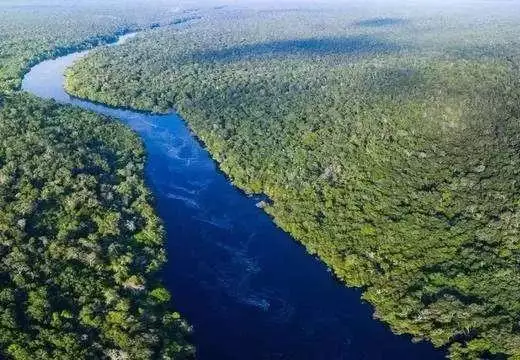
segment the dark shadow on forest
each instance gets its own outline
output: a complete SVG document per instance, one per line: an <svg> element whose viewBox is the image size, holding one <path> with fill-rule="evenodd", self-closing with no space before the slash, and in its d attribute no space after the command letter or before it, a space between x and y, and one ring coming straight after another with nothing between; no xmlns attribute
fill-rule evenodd
<svg viewBox="0 0 520 360"><path fill-rule="evenodd" d="M216 61L227 62L264 57L274 58L285 57L292 55L303 55L307 56L320 55L334 55L377 54L395 52L401 49L399 45L373 37L374 36L362 35L364 36L314 38L291 40L282 40L252 44L247 44L224 49L200 51L191 54L191 59L197 61Z"/></svg>
<svg viewBox="0 0 520 360"><path fill-rule="evenodd" d="M354 23L354 25L361 27L380 27L406 24L409 21L401 18L374 18L372 19L368 19L359 21Z"/></svg>
<svg viewBox="0 0 520 360"><path fill-rule="evenodd" d="M505 60L510 59L515 59L515 61L520 61L520 57L519 42L512 42L509 44L494 44L478 46L479 45L454 48L447 49L446 53L458 59L471 60L480 60L484 58L491 59Z"/></svg>
<svg viewBox="0 0 520 360"><path fill-rule="evenodd" d="M375 68L371 71L364 74L362 84L368 96L389 96L395 99L409 100L412 99L418 100L426 97L428 93L428 84L423 72L420 68L392 67L386 67L384 68Z"/></svg>

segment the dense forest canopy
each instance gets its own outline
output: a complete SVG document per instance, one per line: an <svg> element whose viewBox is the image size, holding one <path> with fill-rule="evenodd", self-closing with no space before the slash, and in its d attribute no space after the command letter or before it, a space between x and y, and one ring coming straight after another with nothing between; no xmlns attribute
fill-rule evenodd
<svg viewBox="0 0 520 360"><path fill-rule="evenodd" d="M320 256L346 284L364 287L364 297L375 306L375 316L391 325L393 330L448 347L452 359L520 359L519 188L520 101L518 5L513 2L468 1L453 8L431 8L425 13L416 6L371 11L354 5L346 8L271 10L218 10L180 31L167 28L147 32L121 47L99 50L76 64L68 74L67 89L75 95L114 105L161 112L175 107L184 117L234 183L250 193L266 193L273 202L265 210L312 253Z"/></svg>
<svg viewBox="0 0 520 360"><path fill-rule="evenodd" d="M165 2L150 8L150 2L120 2L110 1L75 1L71 3L60 1L1 1L0 7L0 357L7 359L176 359L193 358L194 349L186 340L191 329L172 308L169 293L161 284L157 274L165 260L162 226L154 211L152 199L143 181L144 149L138 137L123 125L91 113L35 99L18 91L23 73L33 64L46 58L114 40L117 35L130 30L178 21L183 16L181 9Z"/></svg>
<svg viewBox="0 0 520 360"><path fill-rule="evenodd" d="M155 274L165 260L162 227L152 208L149 194L143 182L144 150L137 136L120 124L85 112L38 101L25 96L8 96L0 112L0 228L0 345L5 353L16 359L84 359L88 358L137 359L156 359L161 353L166 358L175 358L179 354L191 354L191 348L183 338L189 329L176 313L168 311L169 293L159 283Z"/></svg>
<svg viewBox="0 0 520 360"><path fill-rule="evenodd" d="M98 1L78 1L73 4L56 0L46 1L9 1L5 0L0 3L0 92L19 88L23 73L32 65L46 58L57 55L69 53L75 49L90 47L115 40L118 34L157 25L163 25L173 22L178 19L186 8L178 5L173 7L170 2L157 0L149 2L135 0L126 2L116 0Z"/></svg>

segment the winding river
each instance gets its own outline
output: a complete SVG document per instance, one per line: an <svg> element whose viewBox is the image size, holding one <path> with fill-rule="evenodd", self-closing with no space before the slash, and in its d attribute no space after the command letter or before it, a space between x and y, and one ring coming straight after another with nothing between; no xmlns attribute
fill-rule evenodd
<svg viewBox="0 0 520 360"><path fill-rule="evenodd" d="M164 283L172 292L176 307L194 327L194 340L200 360L266 360L270 359L319 360L442 359L444 354L426 343L413 344L408 337L394 335L388 327L372 318L372 308L360 300L360 291L343 286L336 281L323 264L310 255L288 235L278 228L266 214L254 205L260 200L245 195L230 184L207 152L193 136L181 118L177 114L157 115L112 108L70 97L63 89L64 70L76 60L86 55L88 50L43 62L33 67L23 80L23 89L37 96L76 106L119 119L136 131L145 143L148 155L145 177L155 196L158 212L164 222L167 232L166 243L169 261L163 273ZM128 40L133 34L121 36L116 45Z"/></svg>

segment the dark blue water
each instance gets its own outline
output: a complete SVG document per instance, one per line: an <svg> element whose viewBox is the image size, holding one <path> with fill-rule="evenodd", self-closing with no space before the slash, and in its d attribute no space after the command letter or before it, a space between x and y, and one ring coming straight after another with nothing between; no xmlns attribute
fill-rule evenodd
<svg viewBox="0 0 520 360"><path fill-rule="evenodd" d="M184 122L175 114L160 116L110 108L69 97L62 88L64 70L87 52L82 52L37 64L24 78L23 89L42 98L50 98L117 118L126 123L142 137L148 153L146 172L147 181L155 196L158 211L166 226L169 261L164 272L165 285L172 291L176 307L194 327L194 341L198 349L198 358L202 360L311 359L368 359L425 360L442 359L444 354L425 343L413 344L408 337L394 335L386 325L372 319L372 308L360 300L360 292L340 285L321 263L311 256L288 235L276 227L268 216L254 205L259 199L248 197L230 184L207 153L190 133Z"/></svg>

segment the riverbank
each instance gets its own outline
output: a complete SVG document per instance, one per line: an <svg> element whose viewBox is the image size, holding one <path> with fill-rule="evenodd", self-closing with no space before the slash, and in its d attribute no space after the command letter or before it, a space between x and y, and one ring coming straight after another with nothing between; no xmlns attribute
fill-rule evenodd
<svg viewBox="0 0 520 360"><path fill-rule="evenodd" d="M513 321L501 322L502 316L514 319L515 285L495 296L503 274L516 271L507 233L515 232L507 216L495 217L505 207L516 213L514 200L519 188L505 185L514 183L516 122L504 121L515 114L507 99L514 98L515 69L502 56L506 49L515 49L514 25L507 14L491 7L484 20L478 11L462 14L455 4L448 17L397 13L379 19L361 18L347 9L277 11L226 10L179 33L163 29L119 48L102 50L79 62L71 71L68 86L75 94L107 103L153 110L178 109L236 185L252 193L265 192L274 202L265 208L283 228L304 244L310 253L319 255L346 284L363 287L364 297L376 306L376 316L397 330L452 348L453 356L470 357L487 356L484 346L499 354L515 352ZM459 337L469 329L478 329L476 338ZM491 241L494 257L480 250ZM503 315L492 312L495 306L508 307ZM110 81L100 86L98 79L107 77ZM510 334L507 341L496 334ZM481 151L492 147L493 153Z"/></svg>
<svg viewBox="0 0 520 360"><path fill-rule="evenodd" d="M443 356L426 344L413 345L406 337L396 336L385 326L372 320L370 307L360 302L358 291L346 288L336 282L321 263L305 253L290 237L277 228L263 212L255 206L256 200L248 197L232 186L220 172L208 153L203 149L180 118L174 114L158 115L111 108L67 96L62 86L63 73L78 57L70 56L43 63L33 69L24 79L24 89L34 94L77 106L122 120L139 134L145 143L148 159L145 171L148 185L152 188L159 213L167 230L168 263L163 275L167 287L172 291L176 306L194 327L194 340L198 350L199 359L256 359L281 357L291 359L335 358L347 355L351 358L439 359ZM370 345L377 340L378 348ZM221 331L224 323L227 331Z"/></svg>

